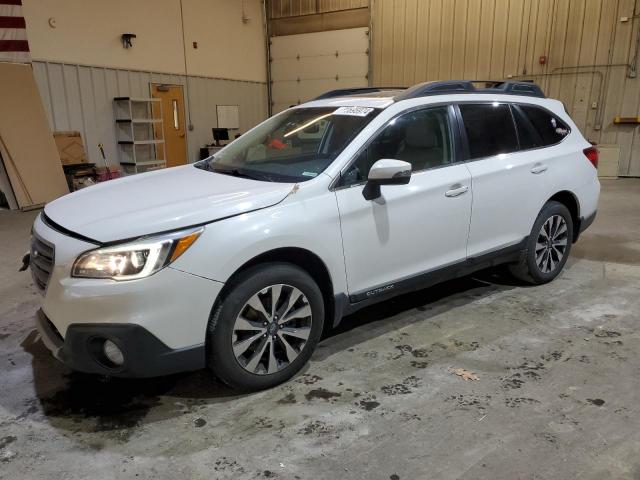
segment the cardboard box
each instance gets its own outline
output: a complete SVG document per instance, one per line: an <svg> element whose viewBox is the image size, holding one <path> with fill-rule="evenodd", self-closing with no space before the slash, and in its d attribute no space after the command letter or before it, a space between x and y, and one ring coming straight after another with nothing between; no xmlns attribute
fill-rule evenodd
<svg viewBox="0 0 640 480"><path fill-rule="evenodd" d="M74 131L68 132L54 132L54 138L60 157L61 163L64 165L70 165L87 163L87 158L80 132Z"/></svg>
<svg viewBox="0 0 640 480"><path fill-rule="evenodd" d="M97 180L97 174L96 169L91 163L86 164L66 165L62 168L64 168L66 178L70 191L75 191L81 188L95 184Z"/></svg>

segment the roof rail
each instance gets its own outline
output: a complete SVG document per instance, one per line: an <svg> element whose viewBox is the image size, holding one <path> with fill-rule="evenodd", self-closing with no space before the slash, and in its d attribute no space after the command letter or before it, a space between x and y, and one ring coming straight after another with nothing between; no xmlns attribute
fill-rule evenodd
<svg viewBox="0 0 640 480"><path fill-rule="evenodd" d="M317 97L313 98L313 100L317 100L324 99L346 96L361 94L382 92L385 91L389 91L406 90L407 87L361 87L357 88L348 88L332 90L324 93Z"/></svg>
<svg viewBox="0 0 640 480"><path fill-rule="evenodd" d="M447 81L426 82L414 86L401 93L394 98L397 101L428 96L446 94L487 93L528 96L546 98L540 87L532 82L520 81L464 80L460 81L456 80L449 80Z"/></svg>

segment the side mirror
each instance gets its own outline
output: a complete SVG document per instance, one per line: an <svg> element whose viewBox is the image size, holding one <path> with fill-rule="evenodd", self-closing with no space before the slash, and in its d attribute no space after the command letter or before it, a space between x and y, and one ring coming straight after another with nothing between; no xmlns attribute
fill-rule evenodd
<svg viewBox="0 0 640 480"><path fill-rule="evenodd" d="M367 182L363 190L363 195L366 200L373 200L381 196L380 185L404 185L410 182L412 167L410 163L404 161L392 159L380 159L374 163L369 172Z"/></svg>

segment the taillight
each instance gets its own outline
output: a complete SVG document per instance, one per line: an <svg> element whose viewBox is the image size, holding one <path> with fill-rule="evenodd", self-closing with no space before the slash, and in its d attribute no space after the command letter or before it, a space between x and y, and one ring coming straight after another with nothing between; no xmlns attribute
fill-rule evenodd
<svg viewBox="0 0 640 480"><path fill-rule="evenodd" d="M598 165L599 153L597 148L595 147L590 147L583 150L584 155L585 155L592 165L597 169Z"/></svg>

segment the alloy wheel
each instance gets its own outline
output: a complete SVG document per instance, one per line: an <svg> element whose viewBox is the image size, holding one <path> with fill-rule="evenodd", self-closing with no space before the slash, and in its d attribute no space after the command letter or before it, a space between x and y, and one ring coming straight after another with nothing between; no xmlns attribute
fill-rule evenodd
<svg viewBox="0 0 640 480"><path fill-rule="evenodd" d="M311 332L312 316L311 307L306 297L299 289L287 284L277 284L266 287L252 295L242 308L235 321L233 329L232 347L236 359L243 368L251 373L261 375L277 373L292 363L303 350Z"/></svg>
<svg viewBox="0 0 640 480"><path fill-rule="evenodd" d="M569 240L566 220L560 215L553 215L547 219L541 228L536 242L535 251L535 258L536 264L541 272L547 274L553 272L561 262L565 254Z"/></svg>

